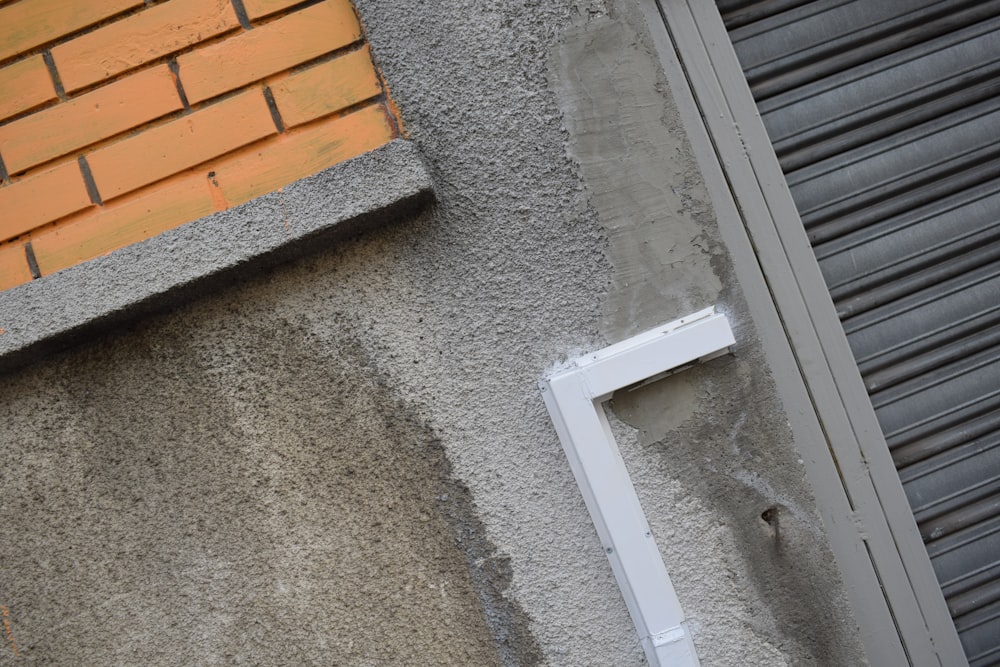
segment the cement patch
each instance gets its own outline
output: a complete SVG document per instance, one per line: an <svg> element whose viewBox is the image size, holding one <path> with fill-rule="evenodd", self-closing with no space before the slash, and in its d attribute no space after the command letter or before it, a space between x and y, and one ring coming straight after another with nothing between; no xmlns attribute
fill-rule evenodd
<svg viewBox="0 0 1000 667"><path fill-rule="evenodd" d="M704 227L712 221L696 166L665 117L670 111L665 102L665 84L654 59L624 22L599 17L566 31L553 64L553 75L570 138L569 150L587 183L591 203L598 212L610 240L609 252L615 267L612 289L604 301L604 330L638 332L661 323L661 313L675 313L678 318L716 301L722 285L710 266L713 247ZM696 289L677 289L678 284L691 285L694 274L702 278Z"/></svg>

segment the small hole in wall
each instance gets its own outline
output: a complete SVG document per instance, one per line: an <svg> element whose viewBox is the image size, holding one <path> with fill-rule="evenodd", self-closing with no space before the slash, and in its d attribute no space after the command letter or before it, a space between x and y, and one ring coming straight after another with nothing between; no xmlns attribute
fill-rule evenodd
<svg viewBox="0 0 1000 667"><path fill-rule="evenodd" d="M781 540L779 516L780 506L771 506L763 511L760 516L766 527L767 532L772 540L775 547L780 550L780 544Z"/></svg>

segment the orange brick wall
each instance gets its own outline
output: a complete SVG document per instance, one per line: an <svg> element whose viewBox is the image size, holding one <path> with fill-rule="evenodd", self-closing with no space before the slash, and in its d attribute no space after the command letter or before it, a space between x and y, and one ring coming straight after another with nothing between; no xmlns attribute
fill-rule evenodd
<svg viewBox="0 0 1000 667"><path fill-rule="evenodd" d="M19 0L0 4L0 289L6 289L142 240L208 214L234 206L384 144L399 135L397 125L350 0L299 2L292 0Z"/></svg>

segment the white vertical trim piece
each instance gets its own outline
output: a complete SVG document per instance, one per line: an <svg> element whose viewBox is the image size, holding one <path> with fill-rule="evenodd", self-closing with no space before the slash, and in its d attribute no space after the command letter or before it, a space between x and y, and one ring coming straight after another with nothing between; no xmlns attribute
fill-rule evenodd
<svg viewBox="0 0 1000 667"><path fill-rule="evenodd" d="M684 614L616 443L602 405L613 392L727 351L735 342L728 320L713 307L661 326L571 362L570 367L555 373L539 383L545 402L634 623L650 666L698 667L699 663Z"/></svg>

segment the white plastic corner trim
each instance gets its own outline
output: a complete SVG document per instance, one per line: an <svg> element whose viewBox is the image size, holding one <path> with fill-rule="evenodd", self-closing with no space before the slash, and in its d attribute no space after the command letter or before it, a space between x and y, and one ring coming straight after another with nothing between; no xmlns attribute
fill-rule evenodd
<svg viewBox="0 0 1000 667"><path fill-rule="evenodd" d="M635 625L649 664L662 667L698 667L699 662L681 607L601 405L615 391L724 353L735 343L727 318L712 307L656 328L573 361L568 367L539 382L543 397Z"/></svg>

